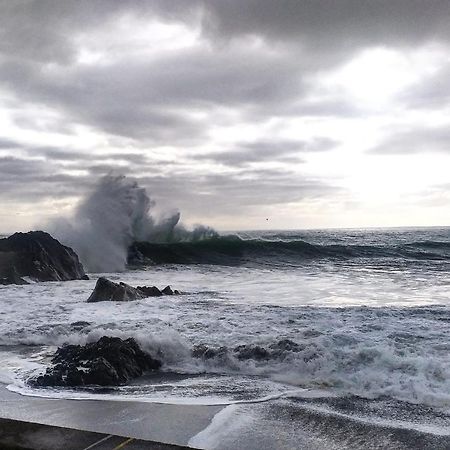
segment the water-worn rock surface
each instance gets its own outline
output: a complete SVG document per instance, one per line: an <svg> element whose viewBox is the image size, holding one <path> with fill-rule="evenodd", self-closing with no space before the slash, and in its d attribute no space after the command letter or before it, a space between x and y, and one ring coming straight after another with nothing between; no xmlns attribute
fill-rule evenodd
<svg viewBox="0 0 450 450"><path fill-rule="evenodd" d="M165 295L172 295L177 294L180 292L172 290L170 286L167 286L161 290L154 286L139 286L135 288L123 282L116 283L104 277L100 277L97 281L96 285L87 302L92 303L92 302L111 301L131 301L151 297L155 297Z"/></svg>
<svg viewBox="0 0 450 450"><path fill-rule="evenodd" d="M42 231L33 231L26 233L16 233L8 237L0 240L0 284L27 284L23 277L29 277L36 281L60 281L82 279L86 279L87 277L76 253L69 247L63 245L49 234Z"/></svg>
<svg viewBox="0 0 450 450"><path fill-rule="evenodd" d="M143 352L135 340L131 338L125 340L115 337L108 337L104 336L94 343L89 343L84 346L76 345L66 345L58 349L52 359L52 366L48 368L44 374L30 380L30 384L36 386L63 386L72 387L88 385L115 386L123 384L150 371L158 370L161 366L161 362L148 354Z"/></svg>

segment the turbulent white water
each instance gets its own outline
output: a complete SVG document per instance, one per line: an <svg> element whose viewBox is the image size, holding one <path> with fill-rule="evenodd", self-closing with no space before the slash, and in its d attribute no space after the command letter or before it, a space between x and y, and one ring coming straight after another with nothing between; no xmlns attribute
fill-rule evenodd
<svg viewBox="0 0 450 450"><path fill-rule="evenodd" d="M30 390L24 384L26 377L42 369L47 361L44 356L63 343L85 343L106 335L136 338L144 349L155 355L163 353L164 371L202 375L198 379L174 381L166 390L151 383L119 388L113 394L133 398L208 397L232 400L243 396L258 397L291 389L295 386L308 389L325 389L334 394L352 394L368 398L386 396L414 403L450 409L450 310L446 286L449 280L448 274L438 273L420 277L416 271L363 270L359 268L340 270L333 266L318 264L303 268L270 269L201 265L156 267L107 276L135 285L149 284L163 287L166 283L187 293L181 296L153 298L127 303L85 303L96 280L81 281L0 287L2 301L0 341L3 360L1 378L25 391ZM238 345L259 346L272 352L269 357L260 359L234 351ZM199 344L222 350L209 359L194 358L191 354L192 347ZM286 339L296 343L296 348L279 347L279 342ZM224 378L229 388L224 390Z"/></svg>

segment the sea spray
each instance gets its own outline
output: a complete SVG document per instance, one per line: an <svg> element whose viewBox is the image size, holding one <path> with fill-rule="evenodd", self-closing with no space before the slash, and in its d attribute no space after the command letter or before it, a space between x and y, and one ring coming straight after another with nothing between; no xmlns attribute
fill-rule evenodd
<svg viewBox="0 0 450 450"><path fill-rule="evenodd" d="M86 269L91 272L119 272L124 270L126 265L128 249L133 241L166 242L174 242L196 240L217 235L215 231L208 227L200 226L191 231L185 228L180 222L180 213L176 211L158 219L151 214L151 210L155 203L150 198L145 188L139 186L136 181L121 175L106 175L101 178L92 191L81 202L72 217L53 220L46 228L63 243L73 248L77 253Z"/></svg>

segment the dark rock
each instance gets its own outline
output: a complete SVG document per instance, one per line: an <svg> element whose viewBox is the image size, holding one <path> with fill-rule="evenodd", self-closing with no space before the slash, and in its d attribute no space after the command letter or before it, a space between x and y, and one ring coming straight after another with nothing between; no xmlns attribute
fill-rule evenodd
<svg viewBox="0 0 450 450"><path fill-rule="evenodd" d="M33 386L71 386L98 385L102 386L119 385L126 383L132 379L141 376L144 372L158 370L161 366L161 362L142 351L136 341L132 338L124 340L116 337L108 337L104 336L99 341L82 346L78 345L67 345L58 349L52 359L53 366L47 369L44 374L28 381Z"/></svg>
<svg viewBox="0 0 450 450"><path fill-rule="evenodd" d="M266 348L259 345L251 344L245 344L237 346L231 350L226 347L209 347L204 344L195 345L191 351L192 357L205 360L217 358L230 361L230 357L236 358L239 360L249 360L262 361L272 359L279 359L284 360L291 352L298 352L302 350L302 347L298 344L288 339L284 339L270 345Z"/></svg>
<svg viewBox="0 0 450 450"><path fill-rule="evenodd" d="M203 358L205 354L209 349L206 345L203 344L199 344L194 346L191 352L193 358Z"/></svg>
<svg viewBox="0 0 450 450"><path fill-rule="evenodd" d="M301 349L297 343L288 339L283 339L270 345L267 348L257 345L252 344L236 346L233 351L236 357L241 360L251 359L256 360L279 359L284 359L290 352L299 352Z"/></svg>
<svg viewBox="0 0 450 450"><path fill-rule="evenodd" d="M115 283L104 277L100 277L97 281L94 290L86 302L115 301L129 301L141 299L146 297L143 292L124 283Z"/></svg>
<svg viewBox="0 0 450 450"><path fill-rule="evenodd" d="M166 286L161 292L165 295L174 295L174 291L172 290L170 286Z"/></svg>
<svg viewBox="0 0 450 450"><path fill-rule="evenodd" d="M6 268L3 272L4 276L0 278L0 285L11 285L9 284L24 285L29 284L27 281L20 277L14 265L13 267Z"/></svg>
<svg viewBox="0 0 450 450"><path fill-rule="evenodd" d="M37 281L63 281L68 280L83 279L86 275L76 253L70 248L63 245L47 233L40 231L34 231L26 233L16 233L8 237L0 240L0 279L11 281L11 270L14 274L12 281L20 281L21 278L27 276Z"/></svg>
<svg viewBox="0 0 450 450"><path fill-rule="evenodd" d="M176 290L177 289L172 290L170 286L166 286L161 292L165 295L179 295L181 294L180 291Z"/></svg>
<svg viewBox="0 0 450 450"><path fill-rule="evenodd" d="M221 358L228 357L229 352L227 347L225 346L220 347L216 348L209 347L203 344L198 345L194 346L191 353L193 357L202 359L206 360L216 358Z"/></svg>
<svg viewBox="0 0 450 450"><path fill-rule="evenodd" d="M145 297L149 297L162 296L163 294L164 293L157 288L158 287L152 286L151 287L145 286L138 286L137 289L144 294Z"/></svg>
<svg viewBox="0 0 450 450"><path fill-rule="evenodd" d="M291 340L287 339L283 339L274 344L270 345L270 348L274 351L285 351L296 352L300 351L300 345Z"/></svg>
<svg viewBox="0 0 450 450"><path fill-rule="evenodd" d="M75 321L77 322L73 322L69 325L73 328L77 330L80 330L87 327L91 325L91 323L86 321Z"/></svg>
<svg viewBox="0 0 450 450"><path fill-rule="evenodd" d="M127 263L128 267L132 268L134 267L138 268L143 266L147 266L154 265L153 261L149 258L144 256L137 248L132 245L128 250L127 261Z"/></svg>
<svg viewBox="0 0 450 450"><path fill-rule="evenodd" d="M234 349L237 358L241 360L251 359L258 360L265 360L270 358L270 353L264 348L260 346L256 345L240 345Z"/></svg>
<svg viewBox="0 0 450 450"><path fill-rule="evenodd" d="M102 276L97 281L96 285L87 302L114 301L130 301L137 300L149 297L155 297L165 295L170 295L179 294L179 291L175 290L173 292L169 285L162 291L154 286L139 286L135 288L127 284L121 282L119 283L115 283Z"/></svg>

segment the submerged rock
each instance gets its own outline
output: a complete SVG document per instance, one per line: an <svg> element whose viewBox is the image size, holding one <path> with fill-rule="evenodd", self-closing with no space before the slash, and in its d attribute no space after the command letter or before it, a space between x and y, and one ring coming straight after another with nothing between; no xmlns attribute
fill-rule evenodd
<svg viewBox="0 0 450 450"><path fill-rule="evenodd" d="M194 346L191 353L194 358L198 358L206 360L216 358L225 358L229 356L229 351L226 346L222 346L217 348L209 347L204 344L200 344Z"/></svg>
<svg viewBox="0 0 450 450"><path fill-rule="evenodd" d="M82 279L86 279L87 277L76 253L70 248L63 245L49 234L42 231L32 231L27 233L16 233L8 237L0 240L0 274L1 284L26 284L22 277L26 276L38 281L60 281Z"/></svg>
<svg viewBox="0 0 450 450"><path fill-rule="evenodd" d="M270 345L271 353L277 356L278 356L284 353L285 352L298 352L302 349L301 348L297 343L289 339L283 339L279 341Z"/></svg>
<svg viewBox="0 0 450 450"><path fill-rule="evenodd" d="M146 372L158 370L161 366L161 362L142 351L136 341L131 338L124 340L117 337L108 337L104 336L94 343L87 344L83 346L77 345L66 345L58 349L52 359L53 366L47 369L46 373L28 381L33 386L66 386L71 387L89 385L111 386L124 384L134 378L141 376Z"/></svg>
<svg viewBox="0 0 450 450"><path fill-rule="evenodd" d="M86 321L75 321L77 322L72 322L70 325L73 329L78 330L80 330L87 327L91 325L91 323Z"/></svg>
<svg viewBox="0 0 450 450"><path fill-rule="evenodd" d="M87 302L114 301L130 301L137 300L149 297L154 297L158 296L180 294L175 290L173 292L169 285L161 291L161 290L154 286L139 286L135 288L123 282L115 283L104 277L100 277L97 281L96 285Z"/></svg>
<svg viewBox="0 0 450 450"><path fill-rule="evenodd" d="M203 344L195 345L193 348L191 353L192 357L206 360L218 358L222 359L231 357L240 360L249 360L262 361L272 359L277 359L284 360L289 354L298 352L302 350L300 345L288 339L283 339L271 344L267 348L254 344L244 344L237 346L232 349L224 346L215 348ZM309 357L309 359L313 359L313 357Z"/></svg>
<svg viewBox="0 0 450 450"><path fill-rule="evenodd" d="M234 352L236 357L240 360L254 359L255 360L265 360L270 358L270 352L263 347L256 345L242 345L235 347Z"/></svg>

